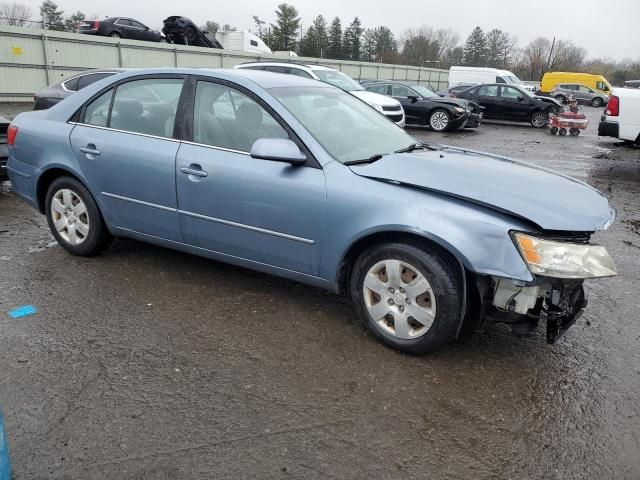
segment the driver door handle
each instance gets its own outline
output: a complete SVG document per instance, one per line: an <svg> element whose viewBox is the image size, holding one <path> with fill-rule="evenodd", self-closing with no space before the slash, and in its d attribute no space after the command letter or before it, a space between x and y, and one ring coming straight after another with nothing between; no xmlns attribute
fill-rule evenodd
<svg viewBox="0 0 640 480"><path fill-rule="evenodd" d="M208 173L200 168L181 167L180 170L183 174L199 177L203 177L203 178L208 176Z"/></svg>
<svg viewBox="0 0 640 480"><path fill-rule="evenodd" d="M101 154L101 151L96 149L95 145L91 144L90 144L85 147L81 147L80 150L83 154L97 156Z"/></svg>

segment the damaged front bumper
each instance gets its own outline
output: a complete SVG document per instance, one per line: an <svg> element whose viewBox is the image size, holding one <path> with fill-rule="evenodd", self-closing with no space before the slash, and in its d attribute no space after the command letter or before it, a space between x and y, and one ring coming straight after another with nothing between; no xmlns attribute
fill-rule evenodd
<svg viewBox="0 0 640 480"><path fill-rule="evenodd" d="M546 323L546 339L548 344L555 344L567 331L583 313L587 303L584 292L582 280L573 280L542 278L532 284L523 284L502 278L492 277L486 291L484 311L481 330L497 335L518 338L524 338L536 335L540 322Z"/></svg>

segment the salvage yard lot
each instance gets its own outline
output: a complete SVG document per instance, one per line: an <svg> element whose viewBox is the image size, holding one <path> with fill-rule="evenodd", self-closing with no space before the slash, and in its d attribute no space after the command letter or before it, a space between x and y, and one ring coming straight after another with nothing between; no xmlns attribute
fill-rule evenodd
<svg viewBox="0 0 640 480"><path fill-rule="evenodd" d="M117 241L104 255L89 259L72 257L54 243L44 218L14 196L7 182L0 189L0 403L4 410L15 478L213 478L291 478L636 478L640 469L640 362L637 288L640 269L640 149L596 137L599 110L585 107L591 126L579 137L555 137L526 125L486 123L475 131L438 134L425 130L412 131L422 141L462 146L528 160L584 180L604 192L618 211L618 220L608 232L597 234L595 240L605 245L617 263L619 277L588 282L589 308L557 346L547 347L542 336L527 342L476 335L434 355L411 358L379 345L356 321L349 303L323 291L223 264L129 240ZM37 315L11 320L5 312L25 303L36 306Z"/></svg>

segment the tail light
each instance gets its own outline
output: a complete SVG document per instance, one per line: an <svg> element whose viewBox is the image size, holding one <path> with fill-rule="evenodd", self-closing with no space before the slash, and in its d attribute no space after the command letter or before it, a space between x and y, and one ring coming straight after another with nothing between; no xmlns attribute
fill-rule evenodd
<svg viewBox="0 0 640 480"><path fill-rule="evenodd" d="M99 29L100 21L96 20L95 19L92 23L92 29L96 29L95 30Z"/></svg>
<svg viewBox="0 0 640 480"><path fill-rule="evenodd" d="M612 95L609 100L606 111L605 110L605 115L610 116L619 116L619 97Z"/></svg>
<svg viewBox="0 0 640 480"><path fill-rule="evenodd" d="M9 146L13 146L15 142L18 132L18 127L13 125L9 125L7 132L7 142Z"/></svg>

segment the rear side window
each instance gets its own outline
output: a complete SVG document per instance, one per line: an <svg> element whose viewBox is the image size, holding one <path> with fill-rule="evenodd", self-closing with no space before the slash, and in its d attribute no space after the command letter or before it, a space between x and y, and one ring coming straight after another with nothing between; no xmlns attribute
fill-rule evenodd
<svg viewBox="0 0 640 480"><path fill-rule="evenodd" d="M288 73L292 74L293 75L305 78L313 78L311 75L303 70L296 68L290 68Z"/></svg>
<svg viewBox="0 0 640 480"><path fill-rule="evenodd" d="M258 46L258 42L255 40L250 40L250 44L253 46L257 47Z"/></svg>
<svg viewBox="0 0 640 480"><path fill-rule="evenodd" d="M77 77L72 79L68 80L63 84L66 89L70 91L76 91L77 89L78 82L81 77Z"/></svg>
<svg viewBox="0 0 640 480"><path fill-rule="evenodd" d="M111 76L115 74L115 72L106 72L100 73L90 74L79 77L77 83L76 90L80 90L98 81Z"/></svg>
<svg viewBox="0 0 640 480"><path fill-rule="evenodd" d="M488 86L483 86L478 89L478 94L479 96L488 97L497 97L498 95L498 86L496 85L486 85Z"/></svg>
<svg viewBox="0 0 640 480"><path fill-rule="evenodd" d="M387 85L372 85L374 86L369 86L365 88L368 90L377 93L381 94L386 95L388 89Z"/></svg>
<svg viewBox="0 0 640 480"><path fill-rule="evenodd" d="M148 79L133 81L119 85L116 90L111 114L109 127L120 130L162 137L172 137L174 128L176 112L184 80L180 79Z"/></svg>
<svg viewBox="0 0 640 480"><path fill-rule="evenodd" d="M87 105L83 123L96 126L107 127L108 125L108 116L113 94L113 90L110 90L97 98Z"/></svg>
<svg viewBox="0 0 640 480"><path fill-rule="evenodd" d="M277 73L289 73L290 69L288 67L276 66L266 66L265 69L267 71Z"/></svg>

